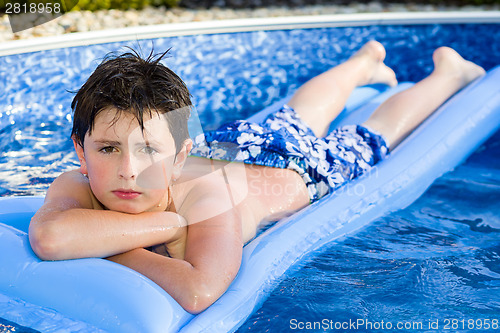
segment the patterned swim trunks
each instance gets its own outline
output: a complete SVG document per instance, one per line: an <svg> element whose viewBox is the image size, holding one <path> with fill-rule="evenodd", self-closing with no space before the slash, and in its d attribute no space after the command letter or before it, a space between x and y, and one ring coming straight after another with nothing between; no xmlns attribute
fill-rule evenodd
<svg viewBox="0 0 500 333"><path fill-rule="evenodd" d="M341 127L332 131L325 138L318 138L289 105L284 105L280 110L267 116L261 123L254 123L242 120L225 124L214 131L210 131L199 135L195 138L191 155L219 160L236 161L251 164L290 169L295 171L301 176L307 187L311 202L317 201L323 196L362 174L386 156L388 150L384 137L374 131L358 125L350 125Z"/></svg>

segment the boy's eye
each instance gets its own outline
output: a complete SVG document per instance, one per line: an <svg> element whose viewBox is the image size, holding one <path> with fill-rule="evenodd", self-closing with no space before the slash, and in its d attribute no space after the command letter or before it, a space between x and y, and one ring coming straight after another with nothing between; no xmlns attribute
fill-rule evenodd
<svg viewBox="0 0 500 333"><path fill-rule="evenodd" d="M146 154L150 155L158 153L156 152L158 151L150 146L146 146L142 148L141 151Z"/></svg>
<svg viewBox="0 0 500 333"><path fill-rule="evenodd" d="M104 147L99 150L101 152L107 154L113 153L115 151L115 147L109 146L105 147Z"/></svg>

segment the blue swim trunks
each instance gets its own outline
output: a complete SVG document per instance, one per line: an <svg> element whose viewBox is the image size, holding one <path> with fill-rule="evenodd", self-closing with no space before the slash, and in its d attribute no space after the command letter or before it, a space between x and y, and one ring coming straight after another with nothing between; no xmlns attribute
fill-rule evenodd
<svg viewBox="0 0 500 333"><path fill-rule="evenodd" d="M199 135L195 138L191 155L220 160L235 161L251 164L290 169L296 171L301 176L307 187L311 202L316 201L330 192L362 174L385 157L388 151L385 139L379 134L374 131L358 125L348 125L334 130L323 138L318 138L302 119L289 106L284 105L280 110L267 116L260 124L242 120L225 124L214 131L210 131Z"/></svg>

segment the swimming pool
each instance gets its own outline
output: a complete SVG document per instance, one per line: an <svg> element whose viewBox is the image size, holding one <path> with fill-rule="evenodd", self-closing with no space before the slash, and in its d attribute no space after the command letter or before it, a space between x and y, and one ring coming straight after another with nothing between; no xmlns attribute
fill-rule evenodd
<svg viewBox="0 0 500 333"><path fill-rule="evenodd" d="M493 206L498 200L498 158L499 133L482 150L454 172L443 177L416 203L407 209L374 222L368 227L303 262L304 266L288 276L264 305L240 330L262 331L271 327L275 330L289 331L291 319L303 322L327 319L337 322L366 318L376 322L380 321L454 319L499 318L500 300L494 296L499 287L498 249L499 212ZM172 55L165 63L179 72L191 89L203 122L210 129L226 120L246 117L286 95L307 79L341 61L368 39L379 39L388 49L387 63L397 70L399 80L418 80L431 70L430 54L434 48L443 44L451 46L488 69L500 63L499 25L451 24L431 24L427 25L390 25L245 32L160 38L154 40L155 49L160 51L173 46ZM69 141L70 123L69 105L72 95L65 91L78 88L104 55L125 45L150 49L152 40L143 40L134 42L118 42L0 57L0 67L8 69L0 75L0 89L3 95L0 102L0 196L43 194L50 183L59 173L75 166L77 161ZM484 195L479 200L467 201L459 195L463 190ZM480 178L472 178L469 173L475 173ZM457 287L459 292L452 292L451 287Z"/></svg>
<svg viewBox="0 0 500 333"><path fill-rule="evenodd" d="M489 318L490 322L500 317L500 209L497 204L500 199L500 132L497 132L483 147L458 168L442 177L418 200L407 208L374 221L361 231L329 246L321 252L305 258L295 272L289 273L259 310L240 328L237 332L288 332L293 328L321 322L321 328L334 328L344 324L366 320L354 329L332 331L383 332L388 329L375 329L392 324L394 329L398 323L409 326L408 332L433 332L454 331L494 331L479 329Z"/></svg>

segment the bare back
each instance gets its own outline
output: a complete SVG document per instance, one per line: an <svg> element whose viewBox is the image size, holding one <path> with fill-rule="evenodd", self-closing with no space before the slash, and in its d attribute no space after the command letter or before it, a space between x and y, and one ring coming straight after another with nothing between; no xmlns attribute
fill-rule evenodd
<svg viewBox="0 0 500 333"><path fill-rule="evenodd" d="M245 164L237 162L230 163L225 161L219 161L196 157L189 157L184 167L181 178L173 184L173 196L177 212L183 216L192 216L191 208L201 199L200 195L207 196L216 195L222 200L212 214L222 213L226 209L235 209L241 218L243 238L244 243L254 237L258 226L282 218L309 204L309 197L303 180L297 173L291 170ZM201 218L190 219L194 221Z"/></svg>

